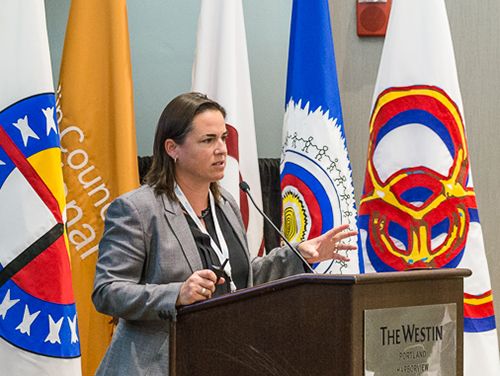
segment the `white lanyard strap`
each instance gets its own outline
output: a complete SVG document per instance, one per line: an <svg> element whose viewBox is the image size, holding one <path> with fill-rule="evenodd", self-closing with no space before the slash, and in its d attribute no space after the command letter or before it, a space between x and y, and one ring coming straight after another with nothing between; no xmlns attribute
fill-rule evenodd
<svg viewBox="0 0 500 376"><path fill-rule="evenodd" d="M211 191L209 189L209 199L212 217L214 224L216 234L219 241L220 247L216 243L202 224L191 205L182 191L178 184L175 184L175 193L179 201L183 207L202 233L208 236L210 240L210 245L218 257L221 265L222 265L227 258L228 261L225 266L224 270L231 280L230 285L231 291L235 291L236 287L232 279L228 247L219 224L215 209L215 200Z"/></svg>

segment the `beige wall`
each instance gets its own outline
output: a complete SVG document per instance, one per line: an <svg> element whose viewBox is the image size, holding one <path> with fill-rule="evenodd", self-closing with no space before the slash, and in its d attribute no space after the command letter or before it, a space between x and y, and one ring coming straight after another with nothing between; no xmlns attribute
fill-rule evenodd
<svg viewBox="0 0 500 376"><path fill-rule="evenodd" d="M476 192L493 289L496 293L495 305L497 316L500 311L500 254L497 249L497 238L500 232L500 174L498 170L500 159L500 102L499 98L500 86L500 23L497 19L500 15L500 0L446 0L447 8L454 44L459 77L464 105L465 117ZM343 108L345 125L357 197L361 197L361 190L363 185L368 136L368 123L371 100L383 43L383 39L357 38L356 33L355 0L330 0L339 82Z"/></svg>

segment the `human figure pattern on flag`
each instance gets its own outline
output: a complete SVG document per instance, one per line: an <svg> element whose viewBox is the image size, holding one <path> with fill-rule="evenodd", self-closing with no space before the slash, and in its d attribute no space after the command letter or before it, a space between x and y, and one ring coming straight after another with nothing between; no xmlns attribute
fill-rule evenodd
<svg viewBox="0 0 500 376"><path fill-rule="evenodd" d="M293 3L288 68L286 103L283 132L283 144L280 169L283 206L282 213L282 226L287 239L293 242L299 242L316 237L335 226L346 223L350 224L351 229L356 229L356 211L350 163L346 143L336 71L334 49L332 40L328 2L295 0ZM328 273L355 273L359 271L357 254L349 253L351 262L327 261L314 266L317 272Z"/></svg>
<svg viewBox="0 0 500 376"><path fill-rule="evenodd" d="M359 210L359 223L365 272L398 271L425 268L469 268L474 273L464 281L464 353L465 375L473 375L478 361L483 365L485 374L500 374L500 365L492 294L481 228L471 172L470 155L467 144L462 103L452 43L445 6L443 0L395 0L393 5L374 95L374 101L370 122L370 133L364 189Z"/></svg>

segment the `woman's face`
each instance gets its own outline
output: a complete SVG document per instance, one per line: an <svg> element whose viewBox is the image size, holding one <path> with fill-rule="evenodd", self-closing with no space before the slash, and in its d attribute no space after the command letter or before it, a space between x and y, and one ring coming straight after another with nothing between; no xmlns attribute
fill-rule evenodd
<svg viewBox="0 0 500 376"><path fill-rule="evenodd" d="M187 135L183 144L180 145L170 140L173 144L170 153L168 144L169 140L166 141L165 146L168 154L177 158L176 167L176 178L178 182L187 180L191 183L200 184L208 184L223 179L227 153L226 143L227 133L225 120L221 112L214 110L207 110L195 116L193 120L193 128Z"/></svg>

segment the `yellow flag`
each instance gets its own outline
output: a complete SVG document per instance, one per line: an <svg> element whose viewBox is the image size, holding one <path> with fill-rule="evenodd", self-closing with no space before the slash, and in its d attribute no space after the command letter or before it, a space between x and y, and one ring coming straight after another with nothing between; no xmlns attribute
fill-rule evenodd
<svg viewBox="0 0 500 376"><path fill-rule="evenodd" d="M102 358L111 339L112 329L111 318L97 313L91 301L91 295L99 242L103 229L103 219L107 208L113 199L123 193L133 189L139 185L133 104L133 92L127 19L126 0L103 1L99 0L72 0L65 40L57 99L64 177L67 193L67 226L72 262L73 281L78 315L82 357L83 375L93 375Z"/></svg>

